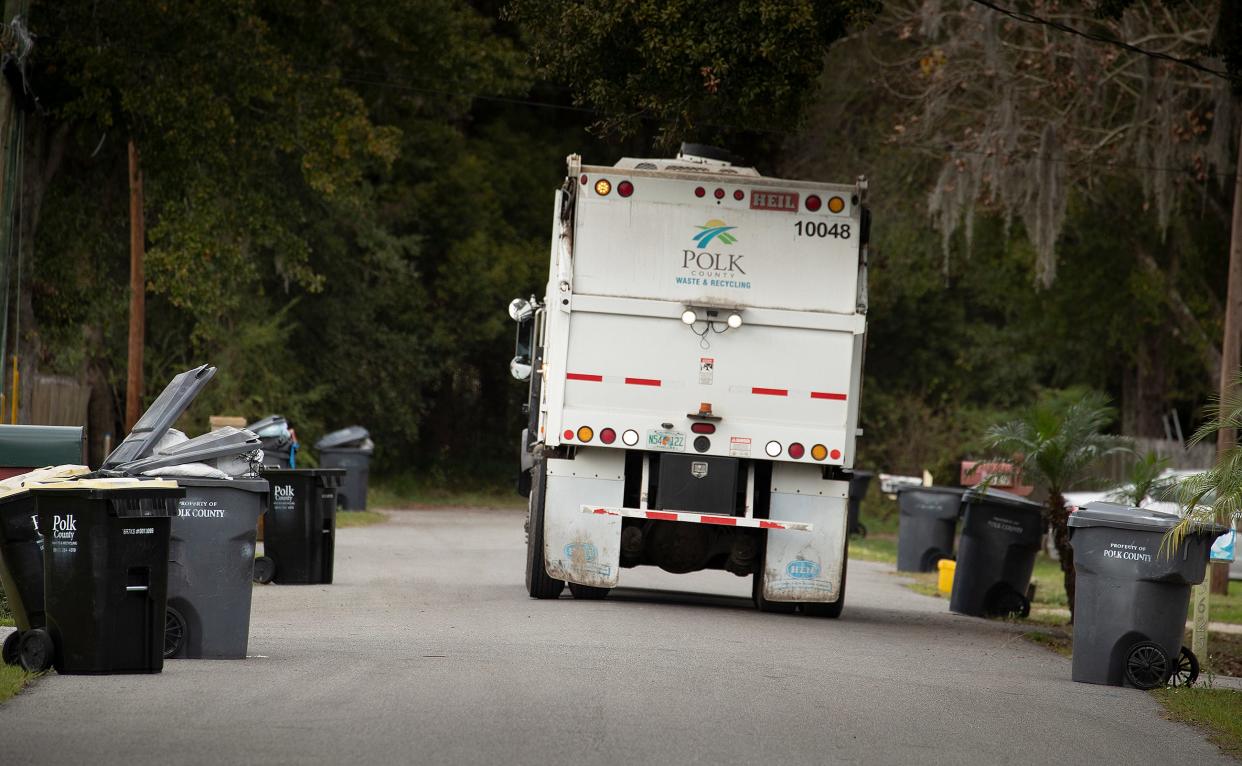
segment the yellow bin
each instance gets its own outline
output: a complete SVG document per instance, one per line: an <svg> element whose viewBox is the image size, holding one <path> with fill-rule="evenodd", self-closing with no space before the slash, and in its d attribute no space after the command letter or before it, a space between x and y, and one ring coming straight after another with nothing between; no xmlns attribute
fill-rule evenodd
<svg viewBox="0 0 1242 766"><path fill-rule="evenodd" d="M949 559L940 559L938 562L938 588L940 592L947 594L951 593L955 573L956 561Z"/></svg>

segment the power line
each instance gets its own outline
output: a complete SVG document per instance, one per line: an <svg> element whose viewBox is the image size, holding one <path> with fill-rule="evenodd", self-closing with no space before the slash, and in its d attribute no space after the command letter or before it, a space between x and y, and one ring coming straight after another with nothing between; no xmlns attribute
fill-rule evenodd
<svg viewBox="0 0 1242 766"><path fill-rule="evenodd" d="M1143 48L1112 37L1079 29L1055 20L1043 18L1027 12L1003 7L987 0L971 0L975 3L1024 23L1045 26L1069 34L1116 47L1151 58L1172 62L1213 76L1232 81L1239 79L1231 73L1206 66L1193 59L1183 58L1164 53Z"/></svg>

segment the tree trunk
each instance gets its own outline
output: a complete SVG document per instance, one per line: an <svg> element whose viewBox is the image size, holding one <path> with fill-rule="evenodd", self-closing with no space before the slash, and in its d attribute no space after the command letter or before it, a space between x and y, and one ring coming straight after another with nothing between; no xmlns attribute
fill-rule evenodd
<svg viewBox="0 0 1242 766"><path fill-rule="evenodd" d="M1064 498L1059 490L1050 490L1047 502L1047 508L1049 528L1060 561L1070 614L1070 623L1074 621L1074 608L1076 579L1072 548L1069 542L1068 524L1068 511Z"/></svg>
<svg viewBox="0 0 1242 766"><path fill-rule="evenodd" d="M1140 341L1134 365L1126 371L1122 387L1122 432L1129 436L1159 438L1166 438L1163 422L1167 376L1166 352L1167 340L1164 332L1146 334Z"/></svg>
<svg viewBox="0 0 1242 766"><path fill-rule="evenodd" d="M1222 358L1219 390L1222 403L1226 401L1242 362L1242 292L1242 122L1240 120L1237 165L1233 204L1224 327L1222 342ZM1235 430L1222 428L1218 433L1217 450L1219 456L1236 443Z"/></svg>

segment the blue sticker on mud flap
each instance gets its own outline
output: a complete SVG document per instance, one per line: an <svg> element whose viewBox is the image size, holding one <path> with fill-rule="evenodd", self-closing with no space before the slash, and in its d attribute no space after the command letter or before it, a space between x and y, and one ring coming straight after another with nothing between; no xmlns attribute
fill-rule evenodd
<svg viewBox="0 0 1242 766"><path fill-rule="evenodd" d="M786 572L791 578L804 580L817 578L821 571L821 567L817 562L803 559L797 559L790 562L786 567Z"/></svg>
<svg viewBox="0 0 1242 766"><path fill-rule="evenodd" d="M581 550L582 560L587 563L595 561L598 556L597 547L590 543L580 543L576 542L565 545L564 550L565 559L574 560L577 553Z"/></svg>

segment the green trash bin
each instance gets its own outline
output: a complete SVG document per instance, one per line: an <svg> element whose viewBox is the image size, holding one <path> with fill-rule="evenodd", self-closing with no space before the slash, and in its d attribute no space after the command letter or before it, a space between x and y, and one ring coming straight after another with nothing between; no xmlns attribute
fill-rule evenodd
<svg viewBox="0 0 1242 766"><path fill-rule="evenodd" d="M53 426L0 424L0 481L42 467L85 463L84 428L77 426Z"/></svg>

